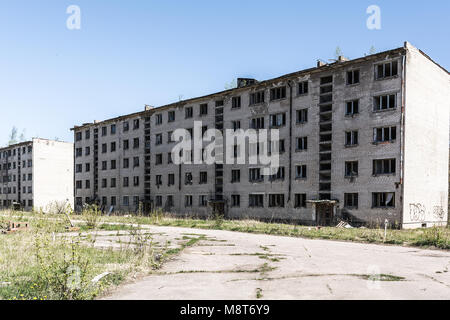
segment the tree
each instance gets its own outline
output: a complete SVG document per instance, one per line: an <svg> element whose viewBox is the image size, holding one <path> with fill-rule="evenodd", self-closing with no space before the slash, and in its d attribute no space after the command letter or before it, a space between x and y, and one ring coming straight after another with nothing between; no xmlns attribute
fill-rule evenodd
<svg viewBox="0 0 450 320"><path fill-rule="evenodd" d="M229 83L226 83L224 86L225 90L229 90L232 89L237 88L237 80L235 79L233 80Z"/></svg>
<svg viewBox="0 0 450 320"><path fill-rule="evenodd" d="M16 144L20 142L24 142L26 140L25 133L25 128L22 132L18 138L18 130L14 125L9 136L9 140L8 145L11 145Z"/></svg>
<svg viewBox="0 0 450 320"><path fill-rule="evenodd" d="M338 46L337 45L335 52L335 58L337 59L340 57L338 56L343 56L343 53L340 47Z"/></svg>
<svg viewBox="0 0 450 320"><path fill-rule="evenodd" d="M12 145L17 143L18 142L17 139L17 133L18 131L16 127L14 125L9 136L9 140L8 145Z"/></svg>

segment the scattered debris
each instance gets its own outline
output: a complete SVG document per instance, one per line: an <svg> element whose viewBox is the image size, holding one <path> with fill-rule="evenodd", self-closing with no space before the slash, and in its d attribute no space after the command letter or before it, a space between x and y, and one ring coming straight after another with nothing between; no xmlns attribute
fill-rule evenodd
<svg viewBox="0 0 450 320"><path fill-rule="evenodd" d="M93 278L91 282L94 283L96 283L100 281L101 279L110 274L110 272L105 272L101 274L96 276L96 277Z"/></svg>
<svg viewBox="0 0 450 320"><path fill-rule="evenodd" d="M73 227L75 226L68 227L67 225L66 230L66 231L73 232L80 231L80 228L78 227Z"/></svg>
<svg viewBox="0 0 450 320"><path fill-rule="evenodd" d="M350 224L344 221L340 221L336 226L338 228L353 228Z"/></svg>
<svg viewBox="0 0 450 320"><path fill-rule="evenodd" d="M27 230L29 227L29 226L28 222L13 222L9 221L7 226L6 229L1 230L1 233L5 234L9 234L15 232Z"/></svg>

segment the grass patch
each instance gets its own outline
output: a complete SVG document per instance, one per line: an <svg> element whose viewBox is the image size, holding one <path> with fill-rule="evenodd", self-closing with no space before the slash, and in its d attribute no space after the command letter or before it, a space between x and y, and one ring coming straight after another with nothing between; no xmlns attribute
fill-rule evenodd
<svg viewBox="0 0 450 320"><path fill-rule="evenodd" d="M104 224L110 222L127 224L132 223L143 225L170 226L204 229L226 230L250 233L319 239L337 240L367 243L386 244L400 245L420 247L435 247L441 249L450 249L450 227L434 227L426 229L388 230L386 240L384 237L384 230L380 229L358 228L347 229L345 228L325 227L319 228L293 225L289 224L263 222L252 220L226 220L221 217L212 217L209 219L198 219L186 217L178 217L163 213L159 211L148 216L102 216L100 221ZM24 221L33 214L28 213L16 212L16 214L21 216ZM99 219L94 215L90 224L95 224ZM53 215L53 217L61 219L61 215ZM84 216L79 216L80 220Z"/></svg>
<svg viewBox="0 0 450 320"><path fill-rule="evenodd" d="M0 228L4 226L7 221L14 221L29 222L30 229L10 234L0 234L0 300L88 300L93 299L109 288L129 279L135 275L143 273L148 273L159 268L167 255L167 245L163 247L155 247L151 233L142 232L140 226L113 225L101 222L99 217L94 217L79 226L81 231L66 233L71 221L63 215L45 215L41 213L27 214L15 212L5 212L0 217ZM90 231L122 231L127 232L129 240L124 242L116 241L120 246L101 248L95 247L96 238ZM108 271L107 276L96 282L92 281L95 277Z"/></svg>
<svg viewBox="0 0 450 320"><path fill-rule="evenodd" d="M221 220L219 225L215 219L202 219L180 218L168 216L161 216L157 221L151 217L140 217L142 224L148 224L160 226L170 226L185 227L203 229L210 229L234 231L250 233L318 239L338 240L368 243L402 245L420 247L435 247L441 249L450 249L450 227L434 227L426 229L388 230L386 240L384 237L384 230L380 229L359 228L345 229L347 228L324 227L320 228L292 225L288 224L263 222L251 220ZM116 222L128 222L127 218L111 216L104 219Z"/></svg>

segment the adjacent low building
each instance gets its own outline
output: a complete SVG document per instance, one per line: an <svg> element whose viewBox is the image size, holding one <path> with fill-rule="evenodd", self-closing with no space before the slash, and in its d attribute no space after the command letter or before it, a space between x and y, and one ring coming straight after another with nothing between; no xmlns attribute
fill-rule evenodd
<svg viewBox="0 0 450 320"><path fill-rule="evenodd" d="M54 205L60 205L64 204L69 205L73 208L73 143L62 142L37 138L33 138L31 141L23 142L0 149L0 209L5 209L14 206L18 206L25 210L48 210Z"/></svg>
<svg viewBox="0 0 450 320"><path fill-rule="evenodd" d="M384 224L386 219L392 224L408 228L446 224L448 213L448 196L450 80L449 73L416 47L406 43L403 47L351 60L340 57L335 63L326 64L319 62L316 67L260 82L253 79L239 79L237 88L183 101L104 121L97 121L73 128L75 140L75 204L79 209L84 203L97 202L105 209L132 212L157 208L182 215L209 215L221 213L230 218L256 218L270 220L288 220L306 224L330 225L340 218L356 224ZM201 133L214 128L225 135L226 130L244 130L279 129L280 141L270 145L278 151L280 168L273 176L263 176L263 164L218 162L214 164L175 164L171 150L177 145L171 133L183 127L193 134L195 121L201 122ZM216 145L216 158L228 151L224 147L230 143L225 138ZM247 152L249 146L230 148L232 153Z"/></svg>

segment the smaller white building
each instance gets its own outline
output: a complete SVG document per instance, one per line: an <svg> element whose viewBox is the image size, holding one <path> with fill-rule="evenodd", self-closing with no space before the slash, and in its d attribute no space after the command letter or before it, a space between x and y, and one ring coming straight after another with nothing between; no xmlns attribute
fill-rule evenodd
<svg viewBox="0 0 450 320"><path fill-rule="evenodd" d="M23 210L41 210L48 211L56 204L60 205L64 203L68 204L73 208L74 193L73 188L74 169L73 143L63 142L37 138L33 138L31 141L23 142L0 149L0 209L4 209L9 208L14 205L20 205Z"/></svg>

